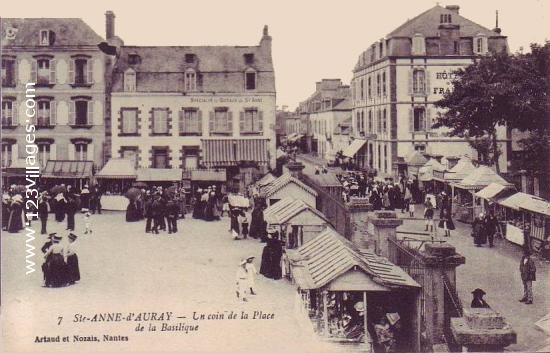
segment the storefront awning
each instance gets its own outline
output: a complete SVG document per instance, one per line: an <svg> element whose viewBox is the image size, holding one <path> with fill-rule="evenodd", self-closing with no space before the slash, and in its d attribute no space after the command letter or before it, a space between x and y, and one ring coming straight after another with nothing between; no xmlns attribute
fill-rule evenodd
<svg viewBox="0 0 550 353"><path fill-rule="evenodd" d="M367 141L362 139L354 139L351 144L346 147L343 152L343 155L347 157L354 157L357 152L362 148Z"/></svg>
<svg viewBox="0 0 550 353"><path fill-rule="evenodd" d="M486 200L493 200L505 191L511 189L508 187L500 184L494 183L492 183L487 186L481 190L476 193L475 192L475 196Z"/></svg>
<svg viewBox="0 0 550 353"><path fill-rule="evenodd" d="M88 178L92 177L93 171L93 161L85 161L63 160L48 160L44 169L41 175L44 178L56 178L77 179L81 179Z"/></svg>
<svg viewBox="0 0 550 353"><path fill-rule="evenodd" d="M141 182L178 182L182 180L182 169L171 169L149 168L141 168L137 170L137 177L136 181Z"/></svg>
<svg viewBox="0 0 550 353"><path fill-rule="evenodd" d="M499 200L497 203L502 206L505 207L519 211L521 207L532 202L532 200L536 198L535 196L528 194L520 192L518 192L502 200Z"/></svg>
<svg viewBox="0 0 550 353"><path fill-rule="evenodd" d="M343 291L347 290L368 291L373 290L372 282L384 287L390 287L395 286L420 288L419 284L398 266L368 250L360 250L352 243L343 237L331 228L327 228L317 236L300 247L295 253L290 256L293 275L300 289L316 289L330 285L334 282L338 289ZM360 281L365 285L359 287L356 283L336 280L340 277L355 271L360 271L373 281Z"/></svg>
<svg viewBox="0 0 550 353"><path fill-rule="evenodd" d="M220 167L237 165L241 162L255 162L261 164L265 164L269 163L268 144L269 139L202 139L203 163L208 166L216 166Z"/></svg>
<svg viewBox="0 0 550 353"><path fill-rule="evenodd" d="M550 217L550 202L547 201L541 198L535 197L537 196L532 196L532 198L527 202L525 202L520 205L520 209L523 210L543 215L547 217Z"/></svg>
<svg viewBox="0 0 550 353"><path fill-rule="evenodd" d="M126 159L116 159L114 158L109 160L101 170L96 174L96 178L101 179L136 179L137 175L136 169L134 167L134 162L130 160Z"/></svg>
<svg viewBox="0 0 550 353"><path fill-rule="evenodd" d="M26 163L25 159L17 159L12 162L10 166L2 168L2 176L7 177L25 177L26 167Z"/></svg>
<svg viewBox="0 0 550 353"><path fill-rule="evenodd" d="M212 181L223 182L227 181L226 170L192 170L191 173L191 180L194 181Z"/></svg>

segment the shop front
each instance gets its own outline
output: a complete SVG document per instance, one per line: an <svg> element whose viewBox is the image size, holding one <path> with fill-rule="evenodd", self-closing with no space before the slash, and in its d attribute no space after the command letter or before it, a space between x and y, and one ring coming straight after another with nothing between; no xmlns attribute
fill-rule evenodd
<svg viewBox="0 0 550 353"><path fill-rule="evenodd" d="M419 173L420 189L422 190L427 194L437 194L444 190L443 185L435 181L435 173L444 173L446 170L446 168L434 158L432 158L427 162L423 166L419 168L418 175Z"/></svg>
<svg viewBox="0 0 550 353"><path fill-rule="evenodd" d="M550 260L550 202L534 196L530 202L525 203L520 206L520 210L521 210L530 214L530 248L536 252L540 252L544 259Z"/></svg>
<svg viewBox="0 0 550 353"><path fill-rule="evenodd" d="M138 186L146 185L147 187L156 186L161 186L165 188L172 186L181 186L182 178L182 169L176 168L172 169L150 168L138 168L137 171L136 181Z"/></svg>
<svg viewBox="0 0 550 353"><path fill-rule="evenodd" d="M530 223L529 214L521 210L521 206L529 202L534 196L525 193L519 192L497 202L496 213L499 220L503 226L504 233L507 240L517 245L522 246L526 245L526 241L524 232L528 223Z"/></svg>
<svg viewBox="0 0 550 353"><path fill-rule="evenodd" d="M89 185L91 184L94 172L94 161L66 160L48 160L44 169L41 175L41 186L44 186L49 189L54 186L63 184L66 185L71 185L78 189L82 189L84 185Z"/></svg>
<svg viewBox="0 0 550 353"><path fill-rule="evenodd" d="M359 249L332 229L327 229L312 240L293 251L288 250L291 267L291 277L297 287L298 295L298 315L311 323L313 330L325 340L353 345L355 350L366 352L418 352L420 348L420 286L410 276L397 266L367 250Z"/></svg>
<svg viewBox="0 0 550 353"><path fill-rule="evenodd" d="M12 185L26 185L26 163L25 159L17 159L12 162L10 166L2 168L2 185L3 189L7 189Z"/></svg>
<svg viewBox="0 0 550 353"><path fill-rule="evenodd" d="M125 211L128 205L128 200L125 194L127 190L133 186L137 178L137 173L134 165L134 161L127 159L121 159L113 158L108 161L102 169L96 175L96 180L104 193L101 199L103 209L110 210Z"/></svg>

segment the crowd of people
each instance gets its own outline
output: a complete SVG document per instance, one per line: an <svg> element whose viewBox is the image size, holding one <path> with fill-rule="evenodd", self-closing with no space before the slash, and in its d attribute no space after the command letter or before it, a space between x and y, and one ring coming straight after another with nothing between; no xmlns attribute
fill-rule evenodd
<svg viewBox="0 0 550 353"><path fill-rule="evenodd" d="M48 237L48 241L43 245L41 250L44 254L44 262L42 268L45 287L52 287L56 288L76 284L80 279L80 272L77 253L76 252L76 241L78 236L73 233L68 234L65 244L63 244L63 237L51 232Z"/></svg>

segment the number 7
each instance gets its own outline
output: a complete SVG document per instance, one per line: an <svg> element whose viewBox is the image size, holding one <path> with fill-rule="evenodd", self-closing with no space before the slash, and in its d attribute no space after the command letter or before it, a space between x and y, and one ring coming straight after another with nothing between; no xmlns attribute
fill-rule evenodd
<svg viewBox="0 0 550 353"><path fill-rule="evenodd" d="M60 325L62 321L63 317L61 316L59 316L58 319L58 325Z"/></svg>

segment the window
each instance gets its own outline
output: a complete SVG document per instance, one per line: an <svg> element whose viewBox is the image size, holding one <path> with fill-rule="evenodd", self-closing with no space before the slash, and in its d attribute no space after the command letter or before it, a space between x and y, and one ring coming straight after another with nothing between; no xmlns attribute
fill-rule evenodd
<svg viewBox="0 0 550 353"><path fill-rule="evenodd" d="M124 76L124 91L128 92L132 92L136 91L136 73L133 69L129 69L125 71Z"/></svg>
<svg viewBox="0 0 550 353"><path fill-rule="evenodd" d="M357 133L360 133L361 131L361 115L359 111L357 111L356 115L356 119Z"/></svg>
<svg viewBox="0 0 550 353"><path fill-rule="evenodd" d="M372 83L370 75L368 78L368 95L369 99L372 99Z"/></svg>
<svg viewBox="0 0 550 353"><path fill-rule="evenodd" d="M40 100L42 101L38 101L37 105L36 118L36 125L42 127L44 127L52 125L51 122L51 116L50 101Z"/></svg>
<svg viewBox="0 0 550 353"><path fill-rule="evenodd" d="M2 79L2 86L5 87L11 87L15 86L15 59L2 58L2 67L1 71Z"/></svg>
<svg viewBox="0 0 550 353"><path fill-rule="evenodd" d="M14 110L15 102L11 100L5 100L5 98L2 102L2 126L5 127L12 126L16 125L14 124L17 119L17 118L14 113Z"/></svg>
<svg viewBox="0 0 550 353"><path fill-rule="evenodd" d="M426 92L425 71L420 69L415 69L413 72L413 94L425 94Z"/></svg>
<svg viewBox="0 0 550 353"><path fill-rule="evenodd" d="M164 108L152 108L152 134L165 134L169 133L168 124L168 109Z"/></svg>
<svg viewBox="0 0 550 353"><path fill-rule="evenodd" d="M195 108L185 108L180 112L179 131L180 135L184 135L188 134L195 135L202 135L202 119L200 115L200 111Z"/></svg>
<svg viewBox="0 0 550 353"><path fill-rule="evenodd" d="M76 59L74 60L75 70L75 78L74 83L77 85L82 85L87 84L90 80L91 82L91 77L88 77L88 60L86 59Z"/></svg>
<svg viewBox="0 0 550 353"><path fill-rule="evenodd" d="M85 125L89 125L89 121L91 120L91 114L87 114L89 109L93 105L86 100L76 100L74 103L74 109L75 107L74 114L75 118L74 119L74 125L85 126Z"/></svg>
<svg viewBox="0 0 550 353"><path fill-rule="evenodd" d="M413 131L417 132L420 131L425 131L426 129L426 118L425 109L423 108L415 108L414 110L413 125Z"/></svg>
<svg viewBox="0 0 550 353"><path fill-rule="evenodd" d="M82 161L83 161L87 160L87 156L88 146L86 143L76 143L74 144L75 154L75 160Z"/></svg>
<svg viewBox="0 0 550 353"><path fill-rule="evenodd" d="M140 56L134 53L130 53L132 54L128 54L128 63L131 65L136 65L140 63L141 61L141 60Z"/></svg>
<svg viewBox="0 0 550 353"><path fill-rule="evenodd" d="M196 74L194 70L187 70L185 74L185 90L188 91L195 91L196 89Z"/></svg>
<svg viewBox="0 0 550 353"><path fill-rule="evenodd" d="M255 108L246 108L243 113L241 113L240 129L241 133L259 133L263 131L263 119L262 112L260 112Z"/></svg>
<svg viewBox="0 0 550 353"><path fill-rule="evenodd" d="M40 165L44 167L46 163L50 158L50 154L51 148L49 143L39 143L38 146L38 160Z"/></svg>
<svg viewBox="0 0 550 353"><path fill-rule="evenodd" d="M414 148L417 151L421 152L425 152L426 148L426 146L424 145L415 145Z"/></svg>
<svg viewBox="0 0 550 353"><path fill-rule="evenodd" d="M50 84L50 60L48 59L41 59L37 60L37 84Z"/></svg>
<svg viewBox="0 0 550 353"><path fill-rule="evenodd" d="M382 124L381 111L379 110L377 110L377 133L381 133L382 131Z"/></svg>
<svg viewBox="0 0 550 353"><path fill-rule="evenodd" d="M189 54L185 54L185 62L188 64L193 64L195 60L195 55L190 53Z"/></svg>
<svg viewBox="0 0 550 353"><path fill-rule="evenodd" d="M423 35L421 34L415 34L412 39L412 54L415 55L425 55L426 51L425 46L425 39Z"/></svg>
<svg viewBox="0 0 550 353"><path fill-rule="evenodd" d="M2 143L2 144L1 167L4 168L9 167L12 163L12 148L16 148L16 145L14 145L7 143Z"/></svg>
<svg viewBox="0 0 550 353"><path fill-rule="evenodd" d="M183 168L187 170L193 170L198 169L199 165L198 164L198 149L196 148L187 148L183 150Z"/></svg>
<svg viewBox="0 0 550 353"><path fill-rule="evenodd" d="M248 90L252 90L256 89L256 73L254 72L248 72L245 74L246 88Z"/></svg>
<svg viewBox="0 0 550 353"><path fill-rule="evenodd" d="M485 54L487 51L487 37L483 36L485 35L480 35L475 38L474 47L474 49L476 54Z"/></svg>
<svg viewBox="0 0 550 353"><path fill-rule="evenodd" d="M385 134L387 131L387 127L388 129L387 122L387 113L386 109L383 110L382 119L382 130Z"/></svg>
<svg viewBox="0 0 550 353"><path fill-rule="evenodd" d="M454 41L454 54L460 54L460 42L458 41Z"/></svg>
<svg viewBox="0 0 550 353"><path fill-rule="evenodd" d="M364 135L365 129L365 122L364 111L362 111L361 114L361 133L363 133Z"/></svg>
<svg viewBox="0 0 550 353"><path fill-rule="evenodd" d="M248 65L252 65L254 62L254 54L250 53L246 53L248 54L244 54L245 64Z"/></svg>
<svg viewBox="0 0 550 353"><path fill-rule="evenodd" d="M384 145L384 170L387 174L388 168L387 169L388 165L387 161L388 163L387 156L388 158L387 154L388 155L387 145Z"/></svg>
<svg viewBox="0 0 550 353"><path fill-rule="evenodd" d="M55 39L55 35L53 31L45 30L40 30L39 37L39 44L42 46L48 46L53 44Z"/></svg>
<svg viewBox="0 0 550 353"><path fill-rule="evenodd" d="M440 23L452 23L452 18L451 14L441 14L440 17Z"/></svg>
<svg viewBox="0 0 550 353"><path fill-rule="evenodd" d="M373 111L369 110L368 115L368 131L369 133L373 133L373 119L372 112Z"/></svg>
<svg viewBox="0 0 550 353"><path fill-rule="evenodd" d="M376 81L377 87L377 96L380 97L381 95L381 78L380 74L377 74L377 83Z"/></svg>
<svg viewBox="0 0 550 353"><path fill-rule="evenodd" d="M378 163L377 163L379 171L381 168L381 147L382 146L378 145Z"/></svg>
<svg viewBox="0 0 550 353"><path fill-rule="evenodd" d="M122 121L121 128L121 134L138 134L138 109L122 109L121 112Z"/></svg>
<svg viewBox="0 0 550 353"><path fill-rule="evenodd" d="M364 98L364 80L362 79L360 80L360 84L361 100L365 99Z"/></svg>
<svg viewBox="0 0 550 353"><path fill-rule="evenodd" d="M386 74L385 70L382 74L382 86L383 96L385 96L387 95L386 78Z"/></svg>
<svg viewBox="0 0 550 353"><path fill-rule="evenodd" d="M121 156L123 159L130 160L136 169L138 166L138 155L137 148L135 147L122 147Z"/></svg>
<svg viewBox="0 0 550 353"><path fill-rule="evenodd" d="M227 108L216 108L213 114L213 118L211 121L210 131L214 133L232 133L232 118L231 114Z"/></svg>
<svg viewBox="0 0 550 353"><path fill-rule="evenodd" d="M153 168L159 168L164 169L168 168L168 149L166 148L155 148L157 149L153 149L152 156Z"/></svg>

